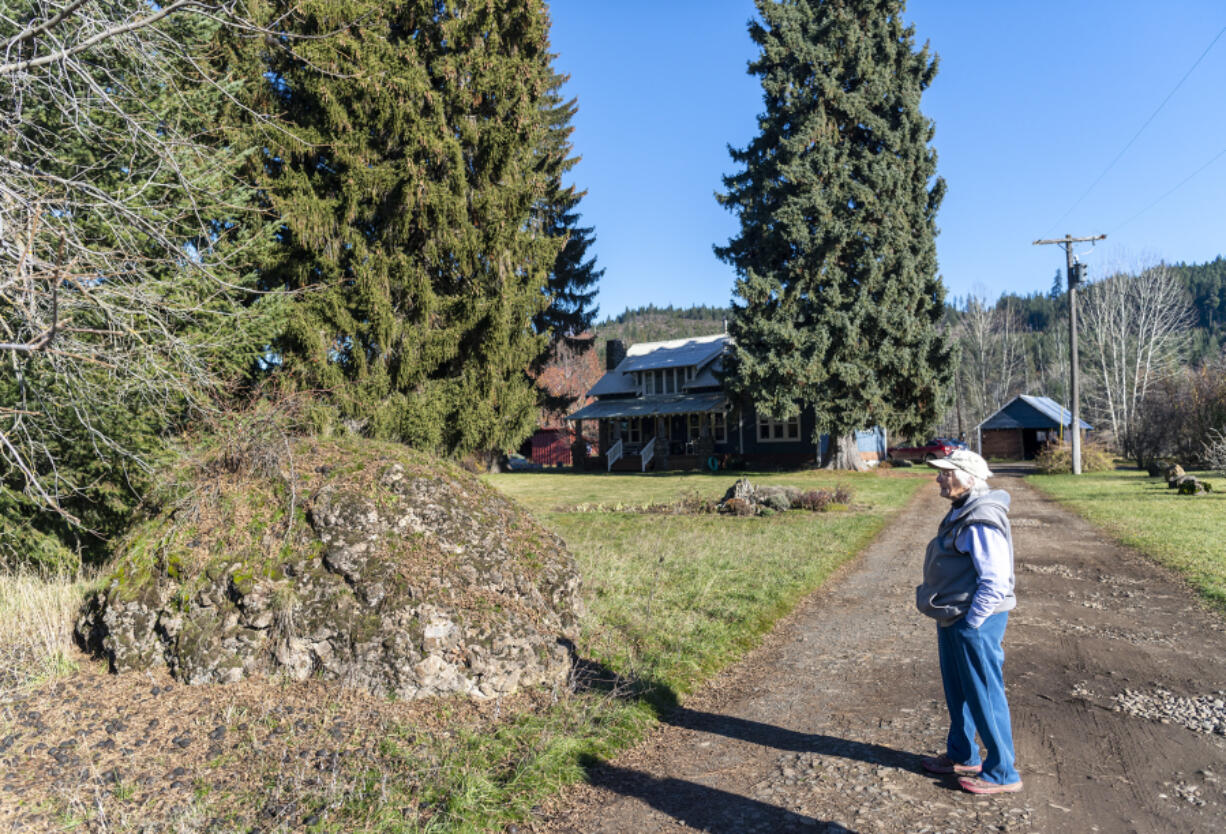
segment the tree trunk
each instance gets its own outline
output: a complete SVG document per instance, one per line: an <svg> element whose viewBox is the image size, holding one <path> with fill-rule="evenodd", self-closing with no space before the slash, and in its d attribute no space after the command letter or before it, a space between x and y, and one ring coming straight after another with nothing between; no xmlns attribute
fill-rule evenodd
<svg viewBox="0 0 1226 834"><path fill-rule="evenodd" d="M824 468L834 470L867 471L868 467L859 453L854 433L840 436L836 441L832 439L832 446L831 453Z"/></svg>

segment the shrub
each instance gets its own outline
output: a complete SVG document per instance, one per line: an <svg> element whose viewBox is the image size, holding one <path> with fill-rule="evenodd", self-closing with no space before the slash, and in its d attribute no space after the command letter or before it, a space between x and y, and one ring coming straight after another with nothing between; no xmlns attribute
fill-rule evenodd
<svg viewBox="0 0 1226 834"><path fill-rule="evenodd" d="M756 514L756 509L755 505L742 499L732 498L723 503L724 512L738 516L751 516Z"/></svg>
<svg viewBox="0 0 1226 834"><path fill-rule="evenodd" d="M792 503L785 495L779 494L771 494L764 497L761 502L763 506L777 512L782 512L791 509Z"/></svg>
<svg viewBox="0 0 1226 834"><path fill-rule="evenodd" d="M1044 447L1036 459L1038 470L1044 474L1066 474L1072 471L1072 460L1071 447L1054 444ZM1114 461L1110 453L1101 446L1087 443L1082 448L1082 472L1091 472L1110 471L1114 469Z"/></svg>
<svg viewBox="0 0 1226 834"><path fill-rule="evenodd" d="M812 511L823 511L833 500L832 494L829 491L821 489L812 489L802 493L797 502L797 508Z"/></svg>
<svg viewBox="0 0 1226 834"><path fill-rule="evenodd" d="M645 505L640 511L649 514L678 515L696 515L714 513L718 508L717 502L703 496L696 490L691 489L686 491L678 500L671 502L656 503Z"/></svg>
<svg viewBox="0 0 1226 834"><path fill-rule="evenodd" d="M850 488L840 484L836 486L834 490L816 489L805 491L799 495L793 505L795 508L813 511L829 511L839 504L846 505L850 503L852 495Z"/></svg>

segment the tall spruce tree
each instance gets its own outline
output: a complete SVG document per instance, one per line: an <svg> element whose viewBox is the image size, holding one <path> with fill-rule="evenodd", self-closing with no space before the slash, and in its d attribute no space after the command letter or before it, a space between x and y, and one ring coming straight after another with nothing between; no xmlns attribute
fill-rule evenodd
<svg viewBox="0 0 1226 834"><path fill-rule="evenodd" d="M580 191L573 185L564 185L563 180L579 161L572 153L570 137L573 132L571 121L577 109L576 99L563 100L559 89L570 77L555 73L547 99L547 117L548 130L544 152L544 162L549 174L548 194L538 207L539 221L545 234L566 241L551 268L548 282L549 304L535 319L537 332L550 334L550 348L567 336L577 336L590 328L598 310L592 303L596 293L595 286L605 271L596 267L596 258L588 256L588 250L595 241L594 228L578 225L582 215L576 209L587 191Z"/></svg>
<svg viewBox="0 0 1226 834"><path fill-rule="evenodd" d="M548 425L574 405L575 398L565 387L551 383L550 368L572 365L594 346L594 340L577 338L591 327L598 309L593 303L597 283L605 270L596 268L596 259L586 253L595 240L592 227L580 226L579 203L586 193L562 182L579 160L573 155L570 139L573 129L571 121L577 109L576 99L563 99L560 90L569 77L556 73L545 102L547 131L542 153L543 165L549 176L546 194L536 207L536 221L544 234L563 243L549 273L547 285L548 305L533 319L536 332L547 336L547 342L533 364L532 370L541 403L541 425Z"/></svg>
<svg viewBox="0 0 1226 834"><path fill-rule="evenodd" d="M513 447L531 430L537 415L535 390L525 371L546 341L531 325L547 301L546 277L564 241L541 233L531 214L550 184L539 158L548 132L545 99L551 87L546 12L541 0L402 0L386 4L369 0L273 0L270 19L283 21L288 37L259 59L272 81L263 91L279 106L287 132L272 132L262 173L266 192L283 225L282 248L263 268L266 284L299 290L280 348L288 377L303 387L324 391L344 422L365 434L452 453L489 452Z"/></svg>
<svg viewBox="0 0 1226 834"><path fill-rule="evenodd" d="M715 253L737 270L731 332L736 342L728 363L726 385L762 411L780 419L812 406L816 414L817 433L843 437L841 466L859 461L846 437L854 430L876 424L909 436L935 423L951 376L951 347L939 328L945 291L936 273L935 215L946 186L936 175L936 154L929 146L934 126L920 113L920 97L935 75L937 62L925 48L915 50L913 29L902 24L902 0L755 0L761 20L749 23L750 36L762 51L748 71L760 77L764 95L760 134L744 149L730 151L741 171L725 177L720 203L739 216L741 231Z"/></svg>

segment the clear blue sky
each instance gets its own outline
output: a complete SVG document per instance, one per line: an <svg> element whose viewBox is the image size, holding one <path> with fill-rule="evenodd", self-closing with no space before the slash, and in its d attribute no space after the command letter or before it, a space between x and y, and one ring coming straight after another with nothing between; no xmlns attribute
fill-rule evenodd
<svg viewBox="0 0 1226 834"><path fill-rule="evenodd" d="M1221 38L1087 197L1076 203L1172 91L1226 24L1224 0L1089 0L1004 3L963 0L912 0L905 16L940 57L940 72L923 100L923 112L935 122L938 169L950 188L938 215L940 272L950 295L1046 292L1065 258L1057 246L1032 246L1037 238L1109 234L1086 259L1093 276L1105 267L1144 259L1201 262L1226 253L1226 35ZM580 205L584 224L595 226L597 262L607 270L598 294L599 320L639 305L728 304L735 274L711 252L737 231L735 217L718 206L713 196L732 167L726 148L744 146L754 134L762 103L758 80L744 72L755 52L745 29L755 9L751 0L550 0L556 68L572 76L564 92L579 99L573 141L580 160L572 181L590 192ZM1216 157L1212 163L1173 193L1162 196Z"/></svg>

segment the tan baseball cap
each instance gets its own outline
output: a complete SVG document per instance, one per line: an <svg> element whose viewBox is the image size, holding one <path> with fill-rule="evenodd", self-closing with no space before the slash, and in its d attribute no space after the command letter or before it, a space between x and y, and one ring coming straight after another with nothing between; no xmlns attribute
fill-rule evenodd
<svg viewBox="0 0 1226 834"><path fill-rule="evenodd" d="M994 477L985 460L978 454L968 450L956 449L946 457L929 460L927 464L931 467L939 469L959 469L982 480Z"/></svg>

